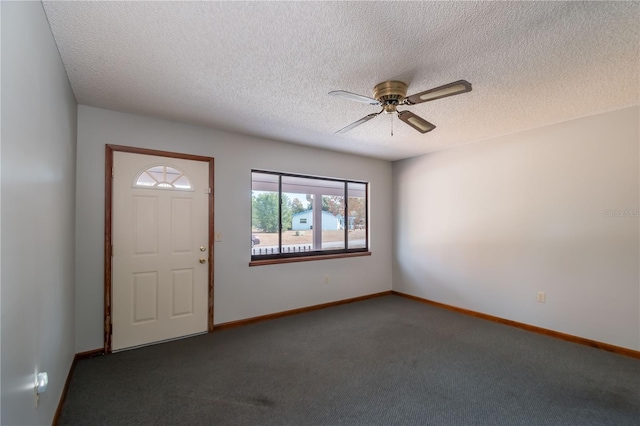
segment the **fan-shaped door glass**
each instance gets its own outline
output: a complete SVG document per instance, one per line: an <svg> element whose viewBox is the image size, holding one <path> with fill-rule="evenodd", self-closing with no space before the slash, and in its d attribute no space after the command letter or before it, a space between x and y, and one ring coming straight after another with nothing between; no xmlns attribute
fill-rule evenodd
<svg viewBox="0 0 640 426"><path fill-rule="evenodd" d="M141 188L149 188L168 189L186 191L193 191L193 186L190 180L183 172L171 166L165 165L155 165L140 172L135 178L133 186Z"/></svg>

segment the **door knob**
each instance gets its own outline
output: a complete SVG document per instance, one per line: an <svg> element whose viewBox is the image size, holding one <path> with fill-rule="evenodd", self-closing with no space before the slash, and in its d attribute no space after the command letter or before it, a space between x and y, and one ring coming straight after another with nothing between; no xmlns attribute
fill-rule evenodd
<svg viewBox="0 0 640 426"><path fill-rule="evenodd" d="M201 258L200 257L199 262L202 264L206 263L206 259L205 258Z"/></svg>
<svg viewBox="0 0 640 426"><path fill-rule="evenodd" d="M205 246L201 246L200 249L201 252L205 252L206 251L206 247Z"/></svg>

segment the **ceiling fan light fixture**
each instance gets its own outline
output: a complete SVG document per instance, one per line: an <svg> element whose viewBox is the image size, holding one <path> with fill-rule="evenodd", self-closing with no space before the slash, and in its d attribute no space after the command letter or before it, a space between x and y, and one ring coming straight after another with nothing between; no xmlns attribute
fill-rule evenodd
<svg viewBox="0 0 640 426"><path fill-rule="evenodd" d="M383 105L383 109L386 114L392 114L396 112L397 112L397 102L388 102Z"/></svg>

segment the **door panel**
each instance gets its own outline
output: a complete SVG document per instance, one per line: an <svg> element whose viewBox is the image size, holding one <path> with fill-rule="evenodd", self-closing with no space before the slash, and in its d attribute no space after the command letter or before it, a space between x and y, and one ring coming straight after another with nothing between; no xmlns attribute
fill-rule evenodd
<svg viewBox="0 0 640 426"><path fill-rule="evenodd" d="M205 162L114 151L113 164L112 241L112 349L117 350L208 331L208 264L210 243L208 230L209 200L209 164ZM149 179L135 181L146 169ZM176 170L185 174L177 181Z"/></svg>
<svg viewBox="0 0 640 426"><path fill-rule="evenodd" d="M145 196L133 195L133 209L134 217L132 223L134 227L135 246L134 255L140 255L157 254L158 244L157 238L159 230L158 227L158 201L157 197L149 196Z"/></svg>
<svg viewBox="0 0 640 426"><path fill-rule="evenodd" d="M136 273L132 274L132 296L133 300L132 307L132 312L133 316L132 321L133 325L157 320L157 312L158 274L154 272L147 273Z"/></svg>
<svg viewBox="0 0 640 426"><path fill-rule="evenodd" d="M177 317L183 315L189 315L193 313L193 299L194 293L193 270L190 269L172 271L172 317Z"/></svg>
<svg viewBox="0 0 640 426"><path fill-rule="evenodd" d="M193 247L193 234L190 213L193 209L192 200L185 198L172 198L171 221L171 245L173 253L190 253Z"/></svg>

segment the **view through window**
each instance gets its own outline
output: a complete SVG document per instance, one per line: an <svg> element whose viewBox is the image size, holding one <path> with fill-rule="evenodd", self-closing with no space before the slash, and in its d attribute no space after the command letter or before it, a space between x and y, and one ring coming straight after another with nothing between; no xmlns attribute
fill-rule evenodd
<svg viewBox="0 0 640 426"><path fill-rule="evenodd" d="M252 175L252 252L252 260L285 257L310 256L334 253L348 253L368 250L367 209L367 183L329 178L323 178L253 170Z"/></svg>

